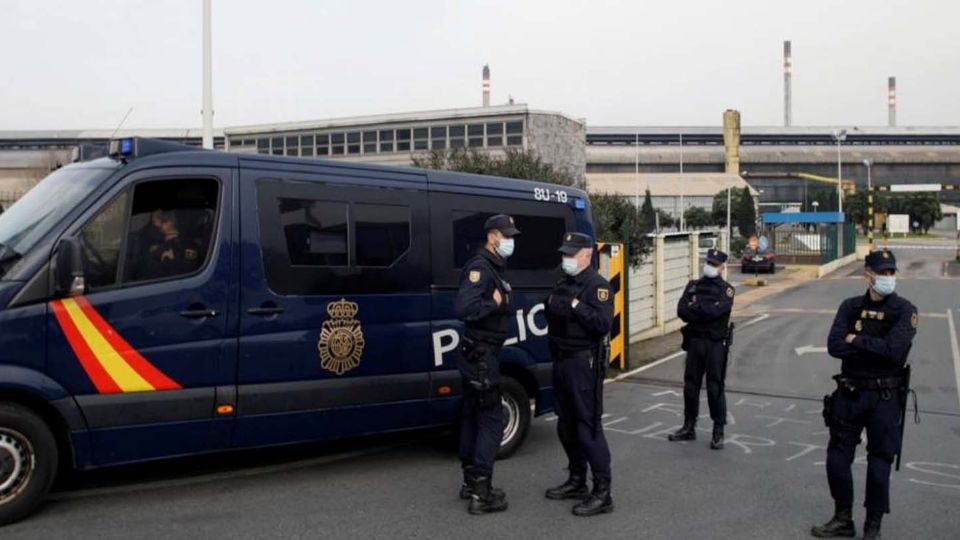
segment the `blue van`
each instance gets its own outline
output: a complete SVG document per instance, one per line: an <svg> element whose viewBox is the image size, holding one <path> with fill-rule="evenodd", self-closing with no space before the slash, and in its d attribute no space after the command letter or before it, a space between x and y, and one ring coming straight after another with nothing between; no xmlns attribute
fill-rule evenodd
<svg viewBox="0 0 960 540"><path fill-rule="evenodd" d="M542 298L559 277L557 248L565 230L593 233L588 201L582 190L533 182L418 169L206 151L157 140L125 139L112 142L108 157L54 171L0 217L0 524L25 517L46 495L59 468L85 469L216 451L455 425L459 404L459 324L453 310L460 268L483 241L482 223L493 213L510 213L523 233L509 262L508 278L516 290L516 319L502 355L502 387L506 420L501 455L509 455L522 443L532 417L552 408L551 375Z"/></svg>

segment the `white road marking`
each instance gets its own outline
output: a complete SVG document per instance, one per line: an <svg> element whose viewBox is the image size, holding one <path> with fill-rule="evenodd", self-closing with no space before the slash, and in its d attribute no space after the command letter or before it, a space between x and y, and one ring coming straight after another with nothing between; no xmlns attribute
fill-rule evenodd
<svg viewBox="0 0 960 540"><path fill-rule="evenodd" d="M685 354L685 351L680 350L666 357L660 359L653 362L617 376L612 379L605 379L604 384L612 382L621 381L633 375L637 374L680 356Z"/></svg>
<svg viewBox="0 0 960 540"><path fill-rule="evenodd" d="M958 405L960 405L960 346L958 346L957 333L953 317L952 309L948 309L947 314L948 325L955 372L956 381L955 381L958 397Z"/></svg>
<svg viewBox="0 0 960 540"><path fill-rule="evenodd" d="M827 347L819 347L810 345L806 345L801 347L795 348L795 353L800 356L810 353L825 353L828 351Z"/></svg>
<svg viewBox="0 0 960 540"><path fill-rule="evenodd" d="M754 324L758 323L770 317L770 314L766 313L761 315L742 324L741 328L750 326Z"/></svg>

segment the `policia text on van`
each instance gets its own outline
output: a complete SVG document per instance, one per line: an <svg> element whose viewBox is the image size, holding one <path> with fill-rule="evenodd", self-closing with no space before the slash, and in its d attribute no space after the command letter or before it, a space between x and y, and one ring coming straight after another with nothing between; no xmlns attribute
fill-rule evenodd
<svg viewBox="0 0 960 540"><path fill-rule="evenodd" d="M200 151L162 141L126 139L112 143L111 157L58 169L0 217L0 522L11 522L28 514L45 495L59 467L88 468L235 448L260 446L453 424L460 402L458 323L453 313L457 279L462 266L483 242L482 225L493 213L509 212L523 231L509 273L514 292L510 334L500 355L505 426L501 454L510 454L522 441L529 426L532 398L538 415L552 409L551 371L542 298L559 276L557 243L565 231L593 232L584 192L529 182L453 173Z"/></svg>

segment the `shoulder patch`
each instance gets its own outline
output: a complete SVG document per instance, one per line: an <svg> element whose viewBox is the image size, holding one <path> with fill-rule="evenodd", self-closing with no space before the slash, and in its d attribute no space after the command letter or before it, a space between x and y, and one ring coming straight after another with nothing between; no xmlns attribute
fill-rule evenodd
<svg viewBox="0 0 960 540"><path fill-rule="evenodd" d="M475 283L479 282L481 275L479 270L471 270L468 275L468 278L471 283Z"/></svg>
<svg viewBox="0 0 960 540"><path fill-rule="evenodd" d="M733 298L735 293L733 287L729 287L726 289L726 293L729 298Z"/></svg>
<svg viewBox="0 0 960 540"><path fill-rule="evenodd" d="M917 312L916 311L912 314L911 319L911 324L913 328L917 328L919 324L919 316Z"/></svg>
<svg viewBox="0 0 960 540"><path fill-rule="evenodd" d="M597 289L597 293L598 299L602 302L606 302L609 298L609 289L603 288L602 287Z"/></svg>

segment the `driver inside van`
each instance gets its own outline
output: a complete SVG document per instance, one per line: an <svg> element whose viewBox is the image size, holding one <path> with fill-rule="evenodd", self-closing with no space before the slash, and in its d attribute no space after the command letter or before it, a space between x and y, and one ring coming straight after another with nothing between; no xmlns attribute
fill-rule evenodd
<svg viewBox="0 0 960 540"><path fill-rule="evenodd" d="M175 212L171 210L157 209L151 213L151 226L156 230L156 241L149 245L147 256L146 279L161 279L193 272L201 265L198 246L191 241L181 237Z"/></svg>

